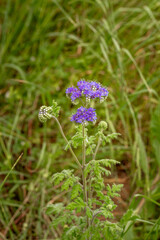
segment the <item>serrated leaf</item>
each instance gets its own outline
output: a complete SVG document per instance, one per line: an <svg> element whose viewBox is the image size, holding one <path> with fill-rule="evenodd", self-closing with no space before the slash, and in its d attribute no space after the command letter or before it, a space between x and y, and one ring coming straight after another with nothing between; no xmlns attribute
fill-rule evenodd
<svg viewBox="0 0 160 240"><path fill-rule="evenodd" d="M46 209L46 213L47 215L54 214L58 214L59 213L64 209L63 204L64 203L58 203L54 204L51 204L47 205Z"/></svg>
<svg viewBox="0 0 160 240"><path fill-rule="evenodd" d="M66 208L67 209L73 211L71 210L76 210L76 212L81 212L81 210L85 210L83 209L87 206L86 205L82 198L78 197L75 201L68 204Z"/></svg>
<svg viewBox="0 0 160 240"><path fill-rule="evenodd" d="M71 177L67 179L66 180L63 184L61 188L63 190L67 190L74 185L75 179L76 178Z"/></svg>
<svg viewBox="0 0 160 240"><path fill-rule="evenodd" d="M105 137L105 141L108 143L112 142L111 141L111 140L116 139L117 139L118 136L122 134L118 133L111 133L113 134L109 134Z"/></svg>
<svg viewBox="0 0 160 240"><path fill-rule="evenodd" d="M74 186L72 185L80 179L73 174L73 170L67 169L69 170L63 170L63 171L59 173L55 173L53 176L53 181L55 185L56 185L65 180L65 179L67 180L63 183L62 187L62 190L67 190L70 188L68 187Z"/></svg>
<svg viewBox="0 0 160 240"><path fill-rule="evenodd" d="M113 218L113 214L107 209L103 207L101 207L100 210L102 215L106 218Z"/></svg>
<svg viewBox="0 0 160 240"><path fill-rule="evenodd" d="M127 222L137 220L135 219L140 218L137 214L136 215L132 209L128 209L127 211L123 216L120 221L121 224L125 225Z"/></svg>
<svg viewBox="0 0 160 240"><path fill-rule="evenodd" d="M52 106L52 112L53 110L52 114L56 117L58 117L59 116L60 106L58 106L57 101L56 103L53 99Z"/></svg>
<svg viewBox="0 0 160 240"><path fill-rule="evenodd" d="M119 162L113 159L100 159L102 160L97 160L98 163L105 166L106 167L110 167L111 168L112 163L114 165L119 164Z"/></svg>
<svg viewBox="0 0 160 240"><path fill-rule="evenodd" d="M57 227L60 223L60 225L64 225L67 221L67 216L65 215L61 215L57 217L52 221L52 226Z"/></svg>
<svg viewBox="0 0 160 240"><path fill-rule="evenodd" d="M72 187L71 194L71 199L73 199L77 197L82 191L82 186L81 188L80 184L76 184Z"/></svg>
<svg viewBox="0 0 160 240"><path fill-rule="evenodd" d="M72 228L71 226L67 232L66 230L66 236L71 236L71 238L74 234L74 236L78 233L80 232L80 228L77 226L72 226Z"/></svg>
<svg viewBox="0 0 160 240"><path fill-rule="evenodd" d="M112 187L108 184L107 187L107 195L113 198L114 197L116 196L117 197L120 195L116 192L120 192L122 187L123 187L123 184L113 184Z"/></svg>
<svg viewBox="0 0 160 240"><path fill-rule="evenodd" d="M108 170L102 167L100 167L102 174L105 174L107 176L111 175L111 171Z"/></svg>
<svg viewBox="0 0 160 240"><path fill-rule="evenodd" d="M92 218L92 211L91 210L87 205L86 209L86 213L88 217L88 218Z"/></svg>

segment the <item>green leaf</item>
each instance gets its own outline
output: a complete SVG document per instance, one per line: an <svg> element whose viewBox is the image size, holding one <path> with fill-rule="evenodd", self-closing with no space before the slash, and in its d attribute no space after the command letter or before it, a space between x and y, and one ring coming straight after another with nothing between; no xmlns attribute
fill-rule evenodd
<svg viewBox="0 0 160 240"><path fill-rule="evenodd" d="M101 228L103 229L102 232L104 236L107 236L107 239L110 240L110 239L113 240L124 240L121 238L121 234L123 230L117 223L112 223L108 221L103 221L105 222L101 223Z"/></svg>
<svg viewBox="0 0 160 240"><path fill-rule="evenodd" d="M71 227L70 227L68 231L66 231L65 235L66 233L66 236L70 237L75 236L80 232L80 228L77 226L73 226Z"/></svg>
<svg viewBox="0 0 160 240"><path fill-rule="evenodd" d="M113 159L100 159L102 160L97 160L98 163L106 167L110 167L111 169L112 163L114 165L119 164L119 162Z"/></svg>
<svg viewBox="0 0 160 240"><path fill-rule="evenodd" d="M122 187L123 187L123 184L113 184L112 187L108 184L107 187L107 195L113 198L114 197L116 196L117 197L120 195L116 192L120 192Z"/></svg>
<svg viewBox="0 0 160 240"><path fill-rule="evenodd" d="M88 218L92 218L92 211L91 210L87 205L86 209L86 213L88 217Z"/></svg>
<svg viewBox="0 0 160 240"><path fill-rule="evenodd" d="M113 134L109 134L105 137L105 141L108 143L112 142L111 141L111 140L116 139L117 139L118 136L122 134L118 133L111 133Z"/></svg>
<svg viewBox="0 0 160 240"><path fill-rule="evenodd" d="M101 171L101 173L106 175L107 176L111 175L111 171L108 170L103 167L100 167Z"/></svg>
<svg viewBox="0 0 160 240"><path fill-rule="evenodd" d="M89 136L91 137L87 137L86 140L86 155L88 155L93 154L93 150L94 150L96 146L95 141L96 137L94 136Z"/></svg>
<svg viewBox="0 0 160 240"><path fill-rule="evenodd" d="M140 165L144 173L146 173L148 176L149 172L149 169L147 155L144 143L142 139L140 134L139 133L138 131L136 134L137 138L137 142L140 153Z"/></svg>
<svg viewBox="0 0 160 240"><path fill-rule="evenodd" d="M159 166L160 166L160 156L159 158L160 154L160 133L159 135L160 131L160 101L152 115L151 120L150 128L151 138L152 141L151 141L153 149L154 149L153 153L155 154L156 160Z"/></svg>
<svg viewBox="0 0 160 240"><path fill-rule="evenodd" d="M144 198L149 201L155 204L160 207L160 203L149 197L145 195L140 194L136 194L135 197L140 197Z"/></svg>
<svg viewBox="0 0 160 240"><path fill-rule="evenodd" d="M74 185L75 179L74 177L69 177L63 184L61 188L63 190L67 190Z"/></svg>
<svg viewBox="0 0 160 240"><path fill-rule="evenodd" d="M126 222L137 220L135 219L140 218L137 214L136 215L132 209L128 209L127 211L123 216L120 221L120 222L122 225L126 225L128 223Z"/></svg>
<svg viewBox="0 0 160 240"><path fill-rule="evenodd" d="M100 210L102 215L106 218L113 218L113 213L112 215L111 211L104 207L101 207Z"/></svg>
<svg viewBox="0 0 160 240"><path fill-rule="evenodd" d="M61 215L55 218L52 222L52 224L55 228L59 225L65 226L63 225L66 224L68 217L66 214L62 214L64 215Z"/></svg>
<svg viewBox="0 0 160 240"><path fill-rule="evenodd" d="M62 182L65 177L66 176L62 173L57 173L53 175L53 179L52 179L55 185L60 184L58 183Z"/></svg>
<svg viewBox="0 0 160 240"><path fill-rule="evenodd" d="M80 184L76 184L72 187L71 194L71 199L73 199L77 197L78 197L79 194L82 193L82 186L81 188Z"/></svg>
<svg viewBox="0 0 160 240"><path fill-rule="evenodd" d="M75 201L68 204L66 208L67 209L72 211L75 210L78 212L82 212L80 211L85 209L84 208L86 207L86 205L82 198L78 197Z"/></svg>
<svg viewBox="0 0 160 240"><path fill-rule="evenodd" d="M63 204L64 203L58 203L54 204L51 204L47 205L46 209L46 213L47 215L54 214L58 214L59 213L64 209Z"/></svg>
<svg viewBox="0 0 160 240"><path fill-rule="evenodd" d="M55 185L56 185L65 180L66 178L66 180L63 184L61 188L63 189L61 190L67 190L74 185L75 182L78 182L79 178L77 177L73 174L73 170L69 170L69 169L67 170L63 170L63 171L59 173L55 173L53 176L53 181Z"/></svg>
<svg viewBox="0 0 160 240"><path fill-rule="evenodd" d="M56 103L53 99L52 106L52 112L53 110L52 114L56 117L58 117L59 116L60 106L58 106L57 101Z"/></svg>

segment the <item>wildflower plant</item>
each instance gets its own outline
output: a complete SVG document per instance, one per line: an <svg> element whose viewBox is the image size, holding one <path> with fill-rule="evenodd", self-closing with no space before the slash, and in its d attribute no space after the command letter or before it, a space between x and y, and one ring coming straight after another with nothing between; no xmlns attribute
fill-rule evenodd
<svg viewBox="0 0 160 240"><path fill-rule="evenodd" d="M127 222L135 221L136 217L131 209L124 215L119 223L109 220L114 218L113 211L117 206L113 200L113 198L118 196L123 184L104 185L104 177L108 177L111 173L111 166L120 163L112 159L97 159L97 155L100 145L104 145L119 135L118 133L106 134L108 124L104 121L100 121L97 125L95 125L97 118L96 110L89 106L92 101L98 100L100 103L106 99L108 95L108 90L99 83L92 81L81 80L77 83L77 87L70 87L65 90L67 95L71 100L75 104L81 103L81 106L77 109L76 113L72 115L70 120L75 124L76 133L68 140L65 135L58 119L60 108L54 100L53 105L49 107L43 106L40 108L39 115L39 119L41 122L45 122L49 119L53 118L57 123L60 131L66 143L65 150L70 150L71 153L80 171L79 175L76 176L73 169L66 169L59 173L54 173L52 180L55 185L61 185L61 190L69 192L70 202L66 205L62 202L54 204L49 204L46 208L46 212L53 215L54 217L52 224L55 229L59 226L62 228L61 240L98 240L102 239L111 240L122 240L124 235L128 230ZM95 131L95 135L88 135L88 124L93 124ZM74 149L79 147L82 148L82 152L81 156L76 156Z"/></svg>

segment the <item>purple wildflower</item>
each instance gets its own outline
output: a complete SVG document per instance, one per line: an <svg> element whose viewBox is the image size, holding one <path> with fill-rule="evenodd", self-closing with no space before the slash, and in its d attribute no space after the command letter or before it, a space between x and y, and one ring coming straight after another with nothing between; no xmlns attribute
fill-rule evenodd
<svg viewBox="0 0 160 240"><path fill-rule="evenodd" d="M80 80L77 84L77 88L75 87L71 87L66 90L66 94L70 97L72 101L75 101L77 99L85 96L88 99L92 99L99 98L100 100L101 101L105 99L108 95L108 90L100 85L99 83L92 81L88 81L88 82L84 80Z"/></svg>
<svg viewBox="0 0 160 240"><path fill-rule="evenodd" d="M94 122L97 118L96 114L95 109L91 108L85 108L81 106L82 107L78 108L76 114L72 115L71 120L72 121L74 121L78 123Z"/></svg>

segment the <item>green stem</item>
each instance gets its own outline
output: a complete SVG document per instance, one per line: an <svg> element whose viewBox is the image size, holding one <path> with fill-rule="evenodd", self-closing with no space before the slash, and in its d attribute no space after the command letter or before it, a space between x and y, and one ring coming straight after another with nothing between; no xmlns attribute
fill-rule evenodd
<svg viewBox="0 0 160 240"><path fill-rule="evenodd" d="M101 143L101 136L100 138L99 136L97 145L95 151L95 152L93 156L93 160L95 160L97 153Z"/></svg>
<svg viewBox="0 0 160 240"><path fill-rule="evenodd" d="M85 138L85 128L83 124L82 126L83 141L82 148L82 172L83 186L84 200L86 204L87 205L88 205L87 192L87 187L86 178L84 173L85 167L86 153ZM88 228L88 223L89 221L87 216L87 218L87 226Z"/></svg>
<svg viewBox="0 0 160 240"><path fill-rule="evenodd" d="M101 213L101 211L99 211L93 215L91 220L90 225L93 226L94 220L99 213ZM92 231L90 234L89 240L92 240Z"/></svg>
<svg viewBox="0 0 160 240"><path fill-rule="evenodd" d="M101 211L98 211L97 213L93 215L91 222L91 226L92 224L93 226L94 220L99 213L101 213Z"/></svg>
<svg viewBox="0 0 160 240"><path fill-rule="evenodd" d="M92 199L92 196L93 194L91 185L92 181L91 182L92 178L92 173L93 173L91 169L90 174L88 180L88 195L89 199Z"/></svg>
<svg viewBox="0 0 160 240"><path fill-rule="evenodd" d="M21 158L23 154L22 152L20 155L13 165L8 173L5 177L1 184L0 185L0 192L7 179L11 173L12 171L15 167Z"/></svg>
<svg viewBox="0 0 160 240"><path fill-rule="evenodd" d="M81 170L82 168L82 167L77 157L73 151L65 135L61 126L61 125L56 117L52 115L52 117L57 123L59 127L59 129L65 141L69 147L69 149L75 160L80 168Z"/></svg>
<svg viewBox="0 0 160 240"><path fill-rule="evenodd" d="M87 193L86 178L84 174L85 166L86 151L85 146L85 128L83 124L82 128L83 134L83 138L82 153L82 175L83 181L84 195L84 200L87 204Z"/></svg>

